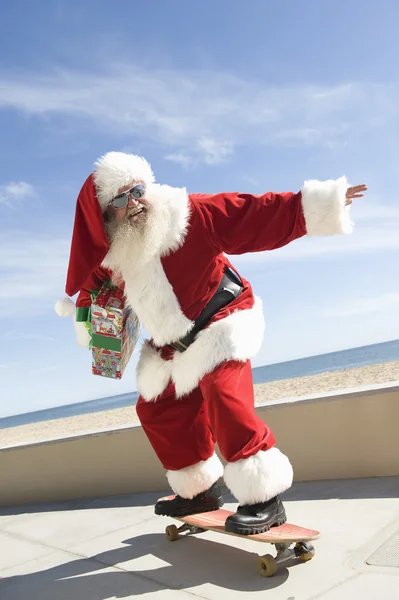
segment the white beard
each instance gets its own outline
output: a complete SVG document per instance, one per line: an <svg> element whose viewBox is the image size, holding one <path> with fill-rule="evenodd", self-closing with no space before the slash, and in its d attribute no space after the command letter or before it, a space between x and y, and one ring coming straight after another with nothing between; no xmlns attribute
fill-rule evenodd
<svg viewBox="0 0 399 600"><path fill-rule="evenodd" d="M171 188L153 184L148 188L149 202L145 214L136 221L132 221L128 218L118 225L114 220L105 226L112 244L102 264L112 270L116 279L123 278L141 269L154 258L161 256L178 246L181 242L185 233L186 223L188 214L187 197L185 190ZM176 216L180 217L176 221ZM180 202L184 199L184 203Z"/></svg>
<svg viewBox="0 0 399 600"><path fill-rule="evenodd" d="M152 206L149 207L142 220L135 221L131 222L128 218L118 225L114 221L108 225L107 229L111 242L110 248L102 264L111 269L117 279L120 277L125 278L127 273L131 273L140 269L148 263L154 256L158 254L163 242L169 225L167 215L164 211Z"/></svg>
<svg viewBox="0 0 399 600"><path fill-rule="evenodd" d="M189 205L187 194L184 189L174 188L154 184L148 187L148 211L142 220L123 223L118 226L112 222L107 225L111 242L110 249L102 264L113 272L113 282L118 285L124 281L127 301L143 325L154 339L155 343L161 346L179 338L191 328L192 324L181 311L178 301L163 269L161 258L177 249L184 241L188 225Z"/></svg>

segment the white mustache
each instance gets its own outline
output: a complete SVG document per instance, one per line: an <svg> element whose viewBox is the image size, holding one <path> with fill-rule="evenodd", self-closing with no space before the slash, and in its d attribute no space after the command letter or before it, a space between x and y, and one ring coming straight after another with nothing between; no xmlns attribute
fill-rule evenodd
<svg viewBox="0 0 399 600"><path fill-rule="evenodd" d="M137 214L146 208L142 203L138 203L138 205L129 212L128 217L133 216Z"/></svg>

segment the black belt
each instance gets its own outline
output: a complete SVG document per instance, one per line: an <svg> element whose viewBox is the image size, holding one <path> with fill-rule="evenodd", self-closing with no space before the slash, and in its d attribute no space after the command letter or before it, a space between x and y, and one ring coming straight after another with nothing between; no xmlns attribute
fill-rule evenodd
<svg viewBox="0 0 399 600"><path fill-rule="evenodd" d="M227 267L220 283L214 295L194 323L194 326L187 335L173 343L169 344L169 346L180 352L184 352L194 341L198 333L208 324L211 319L220 309L229 304L241 294L243 287L243 283L237 274L229 267Z"/></svg>

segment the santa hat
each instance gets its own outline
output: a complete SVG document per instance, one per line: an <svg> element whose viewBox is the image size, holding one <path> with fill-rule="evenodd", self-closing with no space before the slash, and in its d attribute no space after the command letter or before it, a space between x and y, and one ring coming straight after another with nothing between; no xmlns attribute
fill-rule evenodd
<svg viewBox="0 0 399 600"><path fill-rule="evenodd" d="M68 296L73 296L80 290L93 271L100 266L109 249L109 241L105 230L103 214L109 202L118 192L120 188L130 184L143 183L147 186L155 181L151 167L147 161L141 157L119 152L110 152L101 157L95 164L95 170L86 180L82 187L77 199L75 217L65 291ZM75 304L67 296L55 304L56 313L60 316L69 316L74 313Z"/></svg>
<svg viewBox="0 0 399 600"><path fill-rule="evenodd" d="M98 201L103 212L112 198L117 195L119 188L132 184L143 183L147 186L155 181L154 175L150 165L144 158L134 155L117 152L111 152L101 157L95 164L94 181L97 192Z"/></svg>

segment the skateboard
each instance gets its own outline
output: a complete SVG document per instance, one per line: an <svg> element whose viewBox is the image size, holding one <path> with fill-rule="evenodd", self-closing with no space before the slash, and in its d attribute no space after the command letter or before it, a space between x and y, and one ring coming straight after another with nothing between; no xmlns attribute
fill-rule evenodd
<svg viewBox="0 0 399 600"><path fill-rule="evenodd" d="M224 528L227 517L233 513L222 508L214 511L190 515L183 517L172 517L184 524L179 527L172 525L167 525L165 532L169 541L175 541L179 538L179 534L187 531L193 534L210 531L274 545L276 549L276 557L268 554L258 557L258 572L265 577L271 577L276 574L279 566L294 559L304 562L311 560L315 553L314 546L308 542L319 538L320 534L318 531L305 528L287 523L272 528L266 532L260 534L244 535L227 532Z"/></svg>

